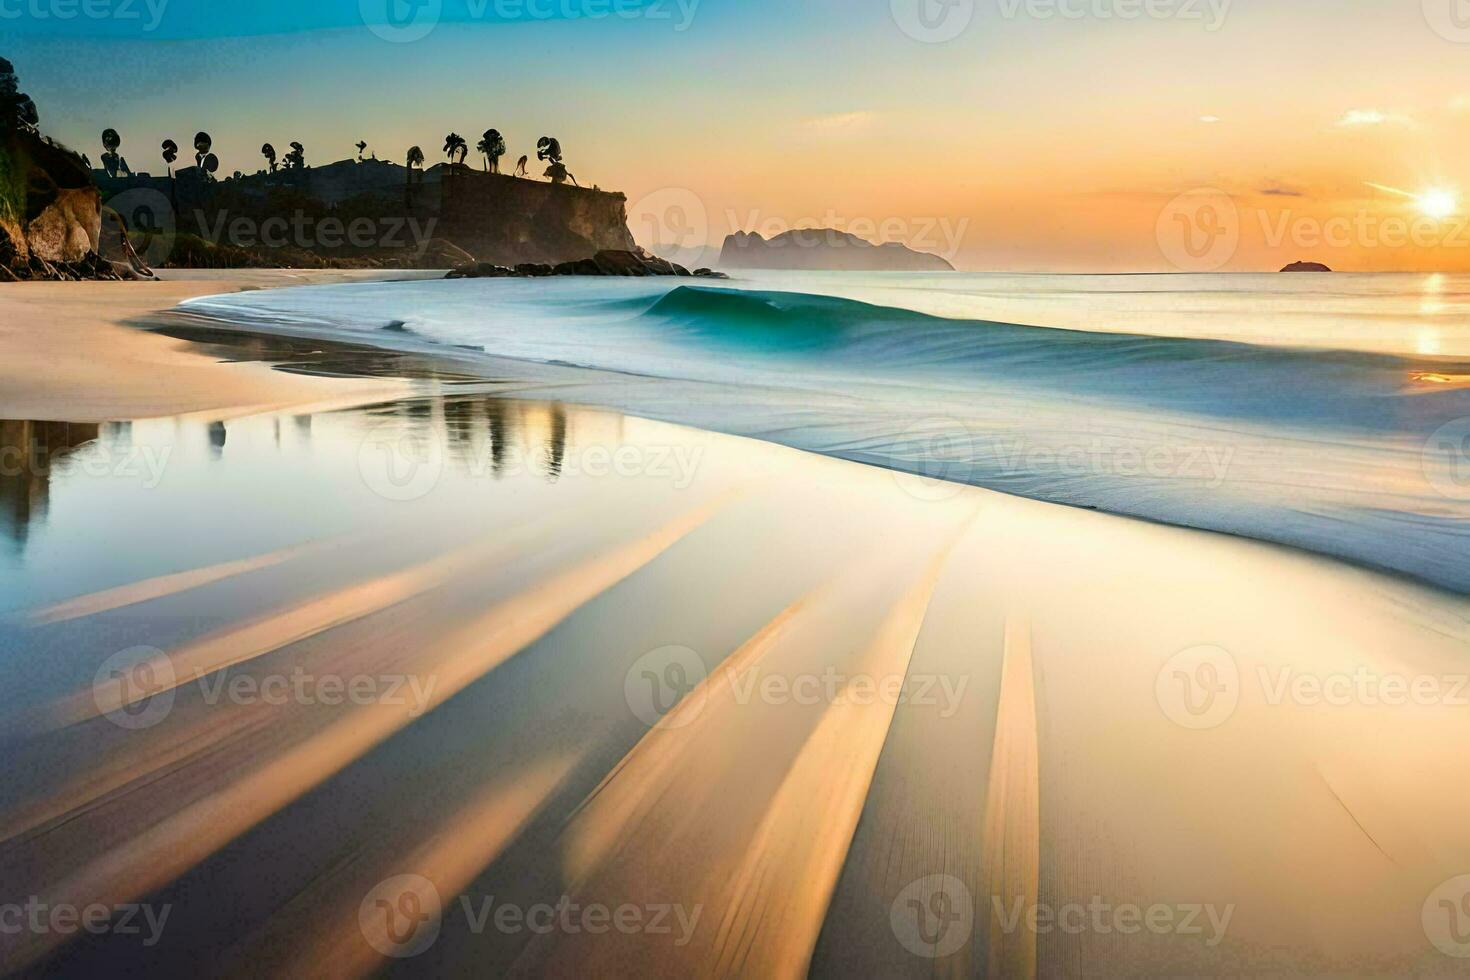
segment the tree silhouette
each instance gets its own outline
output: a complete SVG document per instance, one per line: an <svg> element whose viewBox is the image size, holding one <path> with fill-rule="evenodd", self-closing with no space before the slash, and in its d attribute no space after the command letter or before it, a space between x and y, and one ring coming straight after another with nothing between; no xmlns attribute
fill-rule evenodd
<svg viewBox="0 0 1470 980"><path fill-rule="evenodd" d="M500 158L504 156L507 151L505 140L498 130L490 129L485 132L477 147L478 151L486 158L486 172L500 174Z"/></svg>
<svg viewBox="0 0 1470 980"><path fill-rule="evenodd" d="M550 162L545 174L554 184L563 184L570 178L573 183L577 184L576 178L569 172L563 161L562 147L558 139L551 137L542 137L538 142L538 160Z"/></svg>
<svg viewBox="0 0 1470 980"><path fill-rule="evenodd" d="M38 114L34 103L28 95L19 91L17 79L12 63L0 57L0 126L6 131L20 129L34 131L39 123Z"/></svg>
<svg viewBox="0 0 1470 980"><path fill-rule="evenodd" d="M415 144L407 152L407 168L405 198L405 208L412 208L412 188L414 180L415 168L422 168L425 162L425 157L421 148Z"/></svg>
<svg viewBox="0 0 1470 980"><path fill-rule="evenodd" d="M121 173L131 176L131 171L126 161L118 152L121 142L120 134L114 128L107 128L102 135L102 141L104 148L104 152L101 158L104 169L108 176L115 178Z"/></svg>
<svg viewBox="0 0 1470 980"><path fill-rule="evenodd" d="M213 181L215 173L219 170L220 162L217 156L211 152L213 140L207 132L202 131L196 134L194 141L196 152L196 164L204 174L207 180Z"/></svg>
<svg viewBox="0 0 1470 980"><path fill-rule="evenodd" d="M278 161L277 152L273 145L267 142L261 147L261 153L267 162L270 173L276 173L278 168L277 159Z"/></svg>
<svg viewBox="0 0 1470 980"><path fill-rule="evenodd" d="M365 141L359 141L356 145L358 152L358 162L363 162L363 157L368 145Z"/></svg>
<svg viewBox="0 0 1470 980"><path fill-rule="evenodd" d="M443 151L452 167L456 162L463 163L468 154L468 145L465 139L457 133L451 132L446 138Z"/></svg>
<svg viewBox="0 0 1470 980"><path fill-rule="evenodd" d="M161 145L162 157L166 165L167 174L171 178L173 174L172 166L176 161L178 157L178 145L173 139L165 139Z"/></svg>
<svg viewBox="0 0 1470 980"><path fill-rule="evenodd" d="M305 155L304 146L299 142L291 142L291 150L284 159L288 169L293 170L305 169Z"/></svg>

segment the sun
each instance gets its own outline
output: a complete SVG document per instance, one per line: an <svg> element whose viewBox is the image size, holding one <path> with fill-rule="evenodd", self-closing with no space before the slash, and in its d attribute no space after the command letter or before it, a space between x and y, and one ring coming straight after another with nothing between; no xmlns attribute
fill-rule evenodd
<svg viewBox="0 0 1470 980"><path fill-rule="evenodd" d="M1435 219L1445 219L1457 213L1459 205L1455 194L1449 191L1441 189L1431 189L1421 194L1417 199L1417 204L1421 212L1428 217Z"/></svg>

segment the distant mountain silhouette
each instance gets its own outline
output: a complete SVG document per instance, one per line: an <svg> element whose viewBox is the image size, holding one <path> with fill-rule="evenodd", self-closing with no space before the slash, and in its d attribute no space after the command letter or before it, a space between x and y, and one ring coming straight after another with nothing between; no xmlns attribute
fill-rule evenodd
<svg viewBox="0 0 1470 980"><path fill-rule="evenodd" d="M1299 261L1291 264L1282 269L1281 272L1288 273L1329 273L1333 271L1330 267L1320 263Z"/></svg>
<svg viewBox="0 0 1470 980"><path fill-rule="evenodd" d="M796 229L767 240L758 233L735 233L725 240L720 265L728 268L777 269L819 271L909 271L932 272L954 271L954 267L940 256L915 251L900 243L873 244L854 235L831 229Z"/></svg>

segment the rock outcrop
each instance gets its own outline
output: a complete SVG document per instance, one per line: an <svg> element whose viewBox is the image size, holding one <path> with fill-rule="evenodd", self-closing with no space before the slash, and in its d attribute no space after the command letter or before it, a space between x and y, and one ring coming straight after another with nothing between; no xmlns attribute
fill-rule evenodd
<svg viewBox="0 0 1470 980"><path fill-rule="evenodd" d="M1333 271L1330 267L1320 263L1312 262L1299 261L1291 264L1282 269L1281 272L1286 273L1329 273Z"/></svg>
<svg viewBox="0 0 1470 980"><path fill-rule="evenodd" d="M758 233L735 233L726 239L719 264L726 268L772 269L813 271L896 271L933 272L954 271L954 267L940 256L916 251L896 242L876 245L853 235L832 229L797 229L767 240Z"/></svg>
<svg viewBox="0 0 1470 980"><path fill-rule="evenodd" d="M446 279L571 276L618 277L641 277L666 276L728 279L724 274L704 268L692 272L684 267L660 258L638 247L632 250L604 250L589 258L554 265L547 264L523 263L513 267L484 263L462 266L450 272Z"/></svg>
<svg viewBox="0 0 1470 980"><path fill-rule="evenodd" d="M10 63L0 58L0 92L6 104L0 106L0 208L0 281L43 279L64 280L134 278L136 273L130 264L117 265L103 257L103 213L99 191L80 156L46 138L35 129L35 108L16 113L13 101L26 98L16 95L13 70Z"/></svg>

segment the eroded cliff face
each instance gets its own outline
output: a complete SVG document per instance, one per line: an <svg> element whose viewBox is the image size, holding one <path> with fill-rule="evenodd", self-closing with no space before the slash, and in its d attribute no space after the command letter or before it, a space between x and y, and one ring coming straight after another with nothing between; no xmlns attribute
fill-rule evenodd
<svg viewBox="0 0 1470 980"><path fill-rule="evenodd" d="M102 224L100 196L79 157L33 133L15 130L0 137L0 171L4 174L7 191L0 212L0 279L52 278L91 278L111 270L97 258Z"/></svg>
<svg viewBox="0 0 1470 980"><path fill-rule="evenodd" d="M622 194L490 174L472 173L444 174L437 236L449 240L481 261L505 265L528 263L554 264L589 258L603 251L637 249L627 225L626 197Z"/></svg>

